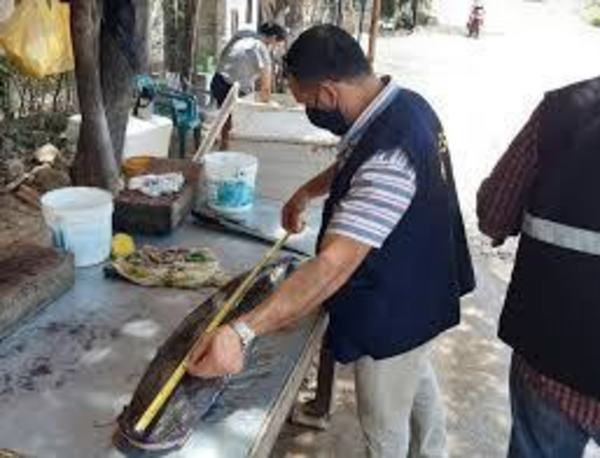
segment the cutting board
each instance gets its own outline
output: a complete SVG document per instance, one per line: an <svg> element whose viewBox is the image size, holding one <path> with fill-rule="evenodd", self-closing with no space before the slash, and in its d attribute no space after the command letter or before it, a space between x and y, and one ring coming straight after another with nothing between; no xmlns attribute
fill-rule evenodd
<svg viewBox="0 0 600 458"><path fill-rule="evenodd" d="M29 243L21 243L3 247L0 252L0 339L26 318L38 312L71 288L74 282L74 267L73 256L59 251L53 248L45 247Z"/></svg>
<svg viewBox="0 0 600 458"><path fill-rule="evenodd" d="M183 222L189 214L195 201L198 190L198 185L201 173L201 166L186 160L153 158L145 170L139 174L160 174L174 172L180 172L184 175L185 181L183 188L179 193L157 197L149 197L137 191L127 190L122 191L115 199L115 209L113 223L115 230L130 233L153 235L161 235L170 233Z"/></svg>

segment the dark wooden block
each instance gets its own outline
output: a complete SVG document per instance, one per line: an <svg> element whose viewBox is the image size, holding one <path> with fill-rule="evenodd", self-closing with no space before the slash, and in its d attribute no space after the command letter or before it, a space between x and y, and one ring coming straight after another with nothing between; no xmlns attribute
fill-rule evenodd
<svg viewBox="0 0 600 458"><path fill-rule="evenodd" d="M32 244L18 244L1 248L0 253L0 337L3 337L16 327L22 320L38 312L55 300L71 288L74 282L74 264L72 255L60 252L52 248L44 247Z"/></svg>
<svg viewBox="0 0 600 458"><path fill-rule="evenodd" d="M189 214L195 202L201 170L201 166L190 161L170 159L153 159L144 174L157 174L173 172L182 172L185 178L185 183L181 192L168 196L162 196L155 198L147 196L137 191L124 190L115 198L115 211L113 221L115 230L120 231L152 235L168 234L180 224Z"/></svg>

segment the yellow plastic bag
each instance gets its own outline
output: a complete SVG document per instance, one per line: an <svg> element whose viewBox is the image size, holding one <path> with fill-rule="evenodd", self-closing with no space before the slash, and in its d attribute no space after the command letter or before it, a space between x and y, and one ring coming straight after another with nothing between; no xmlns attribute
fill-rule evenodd
<svg viewBox="0 0 600 458"><path fill-rule="evenodd" d="M22 0L11 17L0 29L0 45L14 64L24 73L31 76L41 77L74 69L69 19L69 5L55 0Z"/></svg>

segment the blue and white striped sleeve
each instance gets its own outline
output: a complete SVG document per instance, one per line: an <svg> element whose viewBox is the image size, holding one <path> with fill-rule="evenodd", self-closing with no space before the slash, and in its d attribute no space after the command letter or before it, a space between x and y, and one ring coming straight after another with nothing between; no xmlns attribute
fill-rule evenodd
<svg viewBox="0 0 600 458"><path fill-rule="evenodd" d="M377 153L360 167L352 179L350 189L346 195L339 203L327 228L327 233L343 235L375 248L380 248L408 209L416 192L416 173L407 154L402 149Z"/></svg>

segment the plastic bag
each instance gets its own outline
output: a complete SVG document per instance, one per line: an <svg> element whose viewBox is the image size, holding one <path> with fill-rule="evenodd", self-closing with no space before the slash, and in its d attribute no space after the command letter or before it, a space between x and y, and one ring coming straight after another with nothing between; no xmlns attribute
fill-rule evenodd
<svg viewBox="0 0 600 458"><path fill-rule="evenodd" d="M0 24L6 21L11 17L13 13L15 8L15 3L14 5L15 0L0 0Z"/></svg>
<svg viewBox="0 0 600 458"><path fill-rule="evenodd" d="M9 20L5 22L0 30L0 45L14 64L24 73L31 76L40 77L68 71L74 68L69 19L69 5L55 0L23 0L17 7Z"/></svg>

